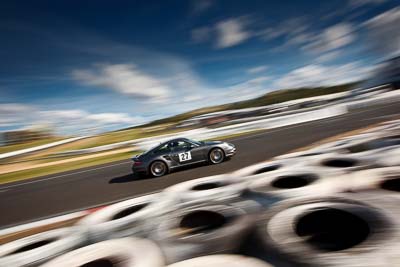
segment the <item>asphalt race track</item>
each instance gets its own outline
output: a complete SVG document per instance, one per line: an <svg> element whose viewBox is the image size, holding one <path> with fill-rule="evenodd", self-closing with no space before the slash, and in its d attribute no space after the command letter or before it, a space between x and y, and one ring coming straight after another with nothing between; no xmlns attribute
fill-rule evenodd
<svg viewBox="0 0 400 267"><path fill-rule="evenodd" d="M31 180L0 186L0 228L52 216L58 215L85 208L102 205L134 196L156 191L180 182L201 177L229 172L247 166L310 144L324 138L379 122L400 117L400 103L393 103L359 110L338 117L279 128L264 132L235 138L228 140L237 146L237 154L234 158L219 165L209 166L198 166L194 168L178 171L160 178L133 178L130 168L132 163L129 159L104 165L77 170L54 175L46 176Z"/></svg>

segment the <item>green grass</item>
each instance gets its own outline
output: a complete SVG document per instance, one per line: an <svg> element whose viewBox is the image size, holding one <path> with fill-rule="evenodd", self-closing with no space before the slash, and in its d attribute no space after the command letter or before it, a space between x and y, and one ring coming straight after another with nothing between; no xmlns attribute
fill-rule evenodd
<svg viewBox="0 0 400 267"><path fill-rule="evenodd" d="M128 159L139 152L132 152L125 152L117 154L104 156L73 162L59 164L52 166L43 167L26 170L9 173L0 175L0 184L23 180L36 177L68 171L86 167L94 166L121 160Z"/></svg>
<svg viewBox="0 0 400 267"><path fill-rule="evenodd" d="M65 138L55 137L54 138L50 138L46 139L38 140L33 141L19 144L12 145L0 146L0 154L10 152L19 150L29 148L46 144L58 141L63 139Z"/></svg>

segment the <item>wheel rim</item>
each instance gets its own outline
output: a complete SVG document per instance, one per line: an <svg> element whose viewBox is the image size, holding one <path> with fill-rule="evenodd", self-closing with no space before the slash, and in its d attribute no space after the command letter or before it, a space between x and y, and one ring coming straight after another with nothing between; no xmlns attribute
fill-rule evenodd
<svg viewBox="0 0 400 267"><path fill-rule="evenodd" d="M165 164L160 162L156 162L152 164L151 171L154 176L162 176L165 172Z"/></svg>
<svg viewBox="0 0 400 267"><path fill-rule="evenodd" d="M210 159L212 163L218 163L222 162L223 158L223 153L220 149L217 149L213 150L210 154Z"/></svg>

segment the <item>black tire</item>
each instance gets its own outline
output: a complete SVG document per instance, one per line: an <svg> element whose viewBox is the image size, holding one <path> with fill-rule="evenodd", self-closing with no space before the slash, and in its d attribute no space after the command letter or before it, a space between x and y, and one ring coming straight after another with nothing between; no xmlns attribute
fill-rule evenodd
<svg viewBox="0 0 400 267"><path fill-rule="evenodd" d="M223 162L225 158L225 154L223 150L220 148L212 148L208 155L208 161L212 164L218 164Z"/></svg>
<svg viewBox="0 0 400 267"><path fill-rule="evenodd" d="M393 199L387 199L382 195L365 195L343 194L342 197L305 198L282 201L267 211L257 230L256 235L259 239L259 243L263 249L262 254L270 253L285 261L289 259L296 266L338 266L380 266L382 262L392 260L397 254L397 241L399 237L398 218L398 208L393 205Z"/></svg>
<svg viewBox="0 0 400 267"><path fill-rule="evenodd" d="M152 162L149 169L149 173L154 177L160 177L168 173L168 168L166 164L162 161L157 160L157 161Z"/></svg>

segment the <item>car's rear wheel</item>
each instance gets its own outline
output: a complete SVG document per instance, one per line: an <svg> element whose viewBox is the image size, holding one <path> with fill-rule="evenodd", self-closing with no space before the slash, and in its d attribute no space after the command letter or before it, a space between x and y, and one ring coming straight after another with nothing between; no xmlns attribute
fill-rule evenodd
<svg viewBox="0 0 400 267"><path fill-rule="evenodd" d="M165 175L167 172L167 167L165 163L161 161L156 161L151 164L150 169L151 175L155 177L159 177Z"/></svg>
<svg viewBox="0 0 400 267"><path fill-rule="evenodd" d="M222 149L218 148L215 148L211 150L209 154L209 161L213 164L218 164L224 161L225 155Z"/></svg>

